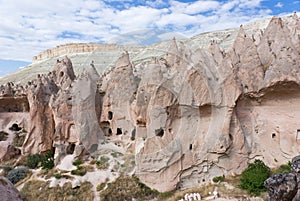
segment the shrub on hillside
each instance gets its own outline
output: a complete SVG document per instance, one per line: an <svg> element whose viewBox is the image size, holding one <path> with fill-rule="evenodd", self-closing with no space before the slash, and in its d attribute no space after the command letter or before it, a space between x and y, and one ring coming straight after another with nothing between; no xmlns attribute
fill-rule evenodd
<svg viewBox="0 0 300 201"><path fill-rule="evenodd" d="M151 200L156 197L160 194L156 191L151 189L147 186L145 184L141 183L137 177L123 176L122 176L118 178L113 182L107 184L107 188L100 193L101 200L111 201L120 200L131 200L135 199L142 200Z"/></svg>
<svg viewBox="0 0 300 201"><path fill-rule="evenodd" d="M29 168L34 169L40 167L42 167L44 169L52 169L54 166L54 162L53 153L54 152L50 151L45 154L37 154L29 155L27 158L27 162L26 164Z"/></svg>
<svg viewBox="0 0 300 201"><path fill-rule="evenodd" d="M54 152L50 151L48 152L44 155L43 155L41 163L42 169L52 169L54 166L54 160L53 153Z"/></svg>
<svg viewBox="0 0 300 201"><path fill-rule="evenodd" d="M273 174L286 173L291 173L291 163L289 160L288 164L284 164L280 165L277 169L273 170Z"/></svg>
<svg viewBox="0 0 300 201"><path fill-rule="evenodd" d="M225 177L224 175L222 176L218 176L213 178L213 182L216 183L224 181Z"/></svg>
<svg viewBox="0 0 300 201"><path fill-rule="evenodd" d="M8 172L7 177L13 184L15 184L21 180L25 178L28 172L28 168L24 167L20 167L15 169L14 169Z"/></svg>
<svg viewBox="0 0 300 201"><path fill-rule="evenodd" d="M255 163L250 163L248 166L242 173L240 188L243 189L247 190L247 192L251 194L258 195L262 192L266 191L264 184L264 181L269 177L271 172L269 167L265 165L263 161L257 159L253 162Z"/></svg>

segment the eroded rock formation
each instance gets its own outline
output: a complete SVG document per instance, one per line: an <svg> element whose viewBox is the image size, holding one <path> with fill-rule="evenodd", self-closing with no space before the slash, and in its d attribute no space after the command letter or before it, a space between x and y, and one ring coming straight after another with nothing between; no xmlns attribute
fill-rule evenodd
<svg viewBox="0 0 300 201"><path fill-rule="evenodd" d="M262 159L267 165L274 167L289 160L299 153L300 128L298 124L299 115L300 83L299 67L300 63L300 21L295 13L293 16L283 19L274 16L265 30L251 36L241 27L231 48L225 51L213 40L208 49L194 48L198 45L189 46L175 40L170 42L168 51L162 57L155 57L139 63L133 63L128 52L122 55L111 70L99 77L93 63L81 74L75 77L70 59L58 60L51 74L41 76L24 86L15 86L11 83L1 87L0 103L3 108L0 113L3 117L0 128L6 131L13 122L24 125L28 133L22 148L22 154L45 152L55 147L56 163L67 154L79 155L85 151L92 153L107 148L106 143L114 144L114 150L135 154L135 174L150 187L163 191L168 191L177 188L188 188L210 181L214 176L238 174L246 167L248 162L256 158Z"/></svg>

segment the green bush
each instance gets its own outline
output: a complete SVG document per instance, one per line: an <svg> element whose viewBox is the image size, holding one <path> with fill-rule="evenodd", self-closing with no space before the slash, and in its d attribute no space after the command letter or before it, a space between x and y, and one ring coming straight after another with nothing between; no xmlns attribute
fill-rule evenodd
<svg viewBox="0 0 300 201"><path fill-rule="evenodd" d="M26 167L21 167L14 169L8 172L7 177L13 184L15 184L26 177L28 172L28 168Z"/></svg>
<svg viewBox="0 0 300 201"><path fill-rule="evenodd" d="M58 179L62 178L62 174L60 173L58 173L53 176L57 179Z"/></svg>
<svg viewBox="0 0 300 201"><path fill-rule="evenodd" d="M41 163L42 169L52 169L54 166L54 160L53 153L54 152L50 151L48 152L44 155L43 155Z"/></svg>
<svg viewBox="0 0 300 201"><path fill-rule="evenodd" d="M271 172L269 167L264 164L263 161L257 159L253 162L255 163L250 163L248 166L242 173L241 181L240 186L241 189L247 190L248 193L256 195L260 195L260 193L266 191L264 184L264 181L269 177Z"/></svg>
<svg viewBox="0 0 300 201"><path fill-rule="evenodd" d="M273 170L273 174L286 173L291 173L291 163L289 160L288 164L284 164L279 166L277 169Z"/></svg>
<svg viewBox="0 0 300 201"><path fill-rule="evenodd" d="M83 162L83 161L79 159L77 160L76 160L72 163L74 166L78 166L82 164Z"/></svg>
<svg viewBox="0 0 300 201"><path fill-rule="evenodd" d="M109 158L105 156L101 156L100 159L101 160L96 161L96 164L98 169L107 169L109 167L109 163L107 162L109 162Z"/></svg>
<svg viewBox="0 0 300 201"><path fill-rule="evenodd" d="M218 176L213 178L213 182L216 183L224 181L225 177L224 175L222 176Z"/></svg>
<svg viewBox="0 0 300 201"><path fill-rule="evenodd" d="M29 168L34 169L40 167L42 167L42 169L52 169L54 166L54 162L53 153L54 152L50 151L45 154L37 154L29 155L27 158L27 162L26 164Z"/></svg>
<svg viewBox="0 0 300 201"><path fill-rule="evenodd" d="M27 163L26 164L29 168L34 169L40 166L41 165L42 157L40 154L34 154L32 155L28 155L27 159Z"/></svg>
<svg viewBox="0 0 300 201"><path fill-rule="evenodd" d="M80 166L79 167L78 165L76 170L72 170L71 173L72 175L76 175L83 176L86 174L86 169Z"/></svg>

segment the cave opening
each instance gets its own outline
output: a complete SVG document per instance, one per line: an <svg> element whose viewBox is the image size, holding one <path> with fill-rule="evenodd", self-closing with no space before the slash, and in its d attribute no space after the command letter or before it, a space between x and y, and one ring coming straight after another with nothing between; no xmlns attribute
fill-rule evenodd
<svg viewBox="0 0 300 201"><path fill-rule="evenodd" d="M108 111L108 119L111 120L113 119L113 112L112 111Z"/></svg>
<svg viewBox="0 0 300 201"><path fill-rule="evenodd" d="M160 128L155 130L155 135L161 137L163 137L164 133L164 132L163 128Z"/></svg>
<svg viewBox="0 0 300 201"><path fill-rule="evenodd" d="M190 150L192 150L193 146L194 145L190 144L189 149Z"/></svg>
<svg viewBox="0 0 300 201"><path fill-rule="evenodd" d="M73 154L75 150L75 145L76 147L75 143L72 143L68 145L67 150L66 149L67 154L72 155Z"/></svg>
<svg viewBox="0 0 300 201"><path fill-rule="evenodd" d="M297 129L296 138L296 140L300 140L300 129Z"/></svg>
<svg viewBox="0 0 300 201"><path fill-rule="evenodd" d="M122 135L122 128L117 128L117 135Z"/></svg>
<svg viewBox="0 0 300 201"><path fill-rule="evenodd" d="M21 126L20 128L18 124L15 123L13 124L12 125L9 129L13 131L18 131L22 130Z"/></svg>
<svg viewBox="0 0 300 201"><path fill-rule="evenodd" d="M136 129L134 128L131 133L131 139L132 141L135 140L136 134Z"/></svg>

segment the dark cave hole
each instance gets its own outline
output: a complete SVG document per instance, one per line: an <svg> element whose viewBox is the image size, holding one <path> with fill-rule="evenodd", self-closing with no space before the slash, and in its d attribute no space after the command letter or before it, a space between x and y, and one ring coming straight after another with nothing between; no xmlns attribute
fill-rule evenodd
<svg viewBox="0 0 300 201"><path fill-rule="evenodd" d="M108 119L111 120L112 120L113 116L113 112L109 111L108 114Z"/></svg>
<svg viewBox="0 0 300 201"><path fill-rule="evenodd" d="M12 123L12 125L9 129L13 131L19 131L23 129L17 125L19 124L14 123L13 125Z"/></svg>
<svg viewBox="0 0 300 201"><path fill-rule="evenodd" d="M164 133L164 132L163 128L160 128L155 130L155 135L161 137L163 137Z"/></svg>
<svg viewBox="0 0 300 201"><path fill-rule="evenodd" d="M136 129L133 129L131 133L131 140L135 140L136 133Z"/></svg>
<svg viewBox="0 0 300 201"><path fill-rule="evenodd" d="M122 129L121 128L117 128L117 135L121 135L122 133Z"/></svg>
<svg viewBox="0 0 300 201"><path fill-rule="evenodd" d="M190 143L189 150L192 150L193 145L191 144Z"/></svg>
<svg viewBox="0 0 300 201"><path fill-rule="evenodd" d="M66 151L68 155L69 154L70 155L74 153L75 147L76 145L74 143L70 143L72 144L69 144Z"/></svg>
<svg viewBox="0 0 300 201"><path fill-rule="evenodd" d="M274 133L272 133L272 138L275 138L276 136L276 134Z"/></svg>

